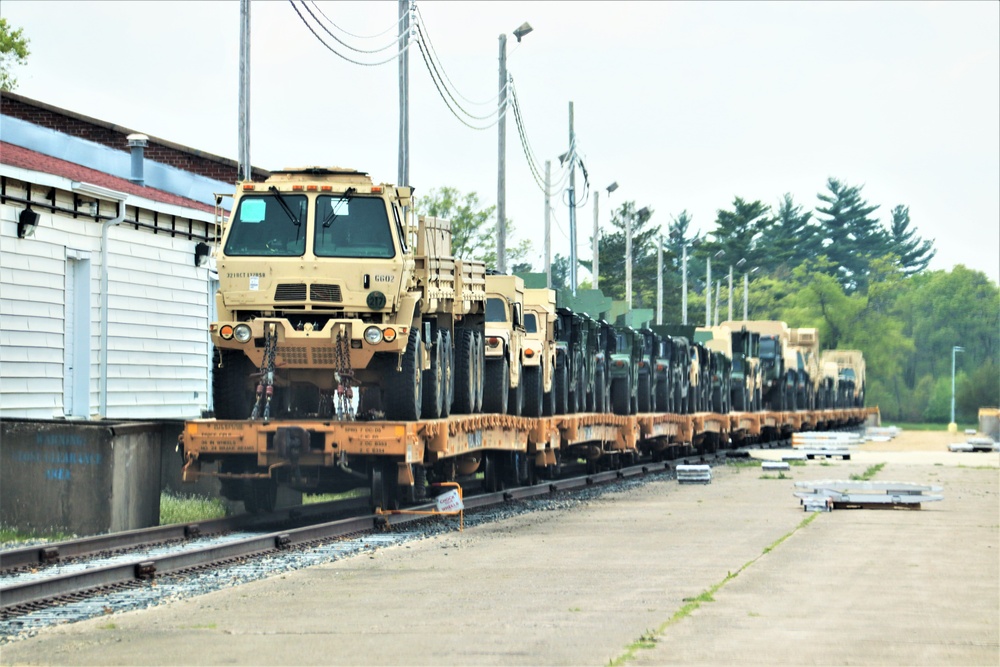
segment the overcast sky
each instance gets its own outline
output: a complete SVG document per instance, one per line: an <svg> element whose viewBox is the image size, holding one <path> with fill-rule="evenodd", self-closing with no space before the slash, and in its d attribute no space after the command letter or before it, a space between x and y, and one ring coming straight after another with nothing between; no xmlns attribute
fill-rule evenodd
<svg viewBox="0 0 1000 667"><path fill-rule="evenodd" d="M1000 2L671 3L643 2L421 2L426 33L455 88L472 114L485 115L495 103L498 85L498 36L528 20L535 30L519 44L509 36L507 65L515 81L528 139L539 164L556 158L568 148L568 102L574 101L577 144L599 198L602 228L610 228L607 184L620 183L609 204L632 200L655 211L652 222L664 226L685 208L699 230L710 231L719 208L730 208L735 196L776 205L784 192L811 211L830 176L858 186L886 224L895 205L906 204L920 236L934 239L938 253L930 268L947 270L960 262L1000 281ZM2 0L0 14L31 38L29 65L15 69L22 95L198 149L237 159L239 2L70 2ZM396 181L398 141L398 75L395 63L372 67L352 65L329 51L307 30L288 2L254 2L252 6L251 158L255 165L269 169L306 165L340 165L368 171L376 181ZM475 192L487 206L497 198L497 129L471 130L452 116L434 87L416 47L410 51L410 179L418 194L442 185ZM535 267L541 269L544 200L520 147L513 118L507 120L507 213L517 237L533 240ZM374 50L393 41L397 2L316 2L336 25L356 35L383 35L369 39L340 38L357 48ZM568 211L563 199L554 197L553 251L568 255ZM578 213L580 256L589 259L594 198ZM340 51L367 62L382 60L393 50L363 56L338 45Z"/></svg>

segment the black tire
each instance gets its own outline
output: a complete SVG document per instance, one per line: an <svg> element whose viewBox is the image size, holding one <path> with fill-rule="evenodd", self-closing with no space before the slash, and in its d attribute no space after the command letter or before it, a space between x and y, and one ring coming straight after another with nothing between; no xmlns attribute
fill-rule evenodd
<svg viewBox="0 0 1000 667"><path fill-rule="evenodd" d="M456 335L455 363L453 376L454 382L454 391L453 412L457 414L471 414L475 411L476 397L476 370L478 366L475 360L476 347L475 332L469 329L459 329Z"/></svg>
<svg viewBox="0 0 1000 667"><path fill-rule="evenodd" d="M509 388L508 407L508 414L515 416L519 416L523 414L524 402L524 369L519 360L518 386Z"/></svg>
<svg viewBox="0 0 1000 667"><path fill-rule="evenodd" d="M641 373L638 375L637 406L639 413L647 413L652 411L651 401L652 393L650 384L651 378L650 374L646 373Z"/></svg>
<svg viewBox="0 0 1000 667"><path fill-rule="evenodd" d="M556 412L555 372L553 368L552 375L551 386L549 392L544 392L544 373L540 374L540 386L543 392L543 416L553 416Z"/></svg>
<svg viewBox="0 0 1000 667"><path fill-rule="evenodd" d="M255 394L255 384L250 377L259 370L243 352L228 350L218 350L221 367L214 363L212 372L215 418L241 420L249 419L253 409Z"/></svg>
<svg viewBox="0 0 1000 667"><path fill-rule="evenodd" d="M543 399L541 366L531 366L523 369L522 382L524 389L524 400L522 414L529 417L537 417L542 415L543 405Z"/></svg>
<svg viewBox="0 0 1000 667"><path fill-rule="evenodd" d="M451 413L454 400L454 355L452 345L451 331L445 330L442 333L442 359L444 364L443 369L444 387L441 415L442 419L448 417Z"/></svg>
<svg viewBox="0 0 1000 667"><path fill-rule="evenodd" d="M425 419L439 419L442 414L446 385L444 378L443 346L441 333L439 329L433 336L433 344L430 351L430 357L431 361L429 369L422 371L422 384L423 382L421 416Z"/></svg>
<svg viewBox="0 0 1000 667"><path fill-rule="evenodd" d="M421 373L417 360L420 343L420 333L418 327L413 327L410 332L406 349L402 358L401 371L390 371L385 389L385 411L387 419L398 421L417 421L420 417L422 401L422 390Z"/></svg>
<svg viewBox="0 0 1000 667"><path fill-rule="evenodd" d="M603 413L607 412L609 408L605 375L605 371L603 365L598 365L595 370L594 403L594 411L598 413Z"/></svg>
<svg viewBox="0 0 1000 667"><path fill-rule="evenodd" d="M484 369L485 361L485 351L482 331L477 331L474 336L475 340L475 352L474 356L475 374L475 385L474 392L475 402L474 413L483 413L483 399L485 387Z"/></svg>
<svg viewBox="0 0 1000 667"><path fill-rule="evenodd" d="M506 357L486 360L484 364L484 373L483 412L491 414L506 414L508 409L509 389L509 371Z"/></svg>
<svg viewBox="0 0 1000 667"><path fill-rule="evenodd" d="M727 411L723 402L721 388L713 388L712 395L712 411L719 414L726 414Z"/></svg>
<svg viewBox="0 0 1000 667"><path fill-rule="evenodd" d="M661 378L657 383L654 390L654 411L660 413L667 413L672 412L672 407L670 404L668 382L666 378Z"/></svg>
<svg viewBox="0 0 1000 667"><path fill-rule="evenodd" d="M733 410L739 412L745 411L746 400L745 389L741 388L732 392L733 401L732 402Z"/></svg>
<svg viewBox="0 0 1000 667"><path fill-rule="evenodd" d="M568 370L566 364L557 361L553 383L553 391L555 394L555 413L560 415L569 414L568 389Z"/></svg>
<svg viewBox="0 0 1000 667"><path fill-rule="evenodd" d="M611 393L612 409L615 414L622 415L626 415L630 414L631 404L630 388L628 378L622 377L617 377L612 380L611 385Z"/></svg>
<svg viewBox="0 0 1000 667"><path fill-rule="evenodd" d="M488 493L495 493L504 490L503 477L498 458L501 454L492 452L485 452L482 460L483 476L483 486Z"/></svg>

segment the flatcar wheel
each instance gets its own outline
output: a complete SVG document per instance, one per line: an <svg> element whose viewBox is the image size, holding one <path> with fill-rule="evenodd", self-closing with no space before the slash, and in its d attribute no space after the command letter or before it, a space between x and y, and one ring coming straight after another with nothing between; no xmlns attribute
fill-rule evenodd
<svg viewBox="0 0 1000 667"><path fill-rule="evenodd" d="M248 481L244 489L244 495L243 497L245 509L250 513L255 514L273 511L276 507L277 493L277 483L272 479L254 479Z"/></svg>
<svg viewBox="0 0 1000 667"><path fill-rule="evenodd" d="M484 454L482 463L484 476L483 481L486 491L490 493L495 493L503 490L502 476L498 465L497 454L490 452Z"/></svg>
<svg viewBox="0 0 1000 667"><path fill-rule="evenodd" d="M381 462L377 461L372 464L369 474L371 503L373 511L380 508L386 511L399 509L399 499L397 479L397 464L391 461Z"/></svg>

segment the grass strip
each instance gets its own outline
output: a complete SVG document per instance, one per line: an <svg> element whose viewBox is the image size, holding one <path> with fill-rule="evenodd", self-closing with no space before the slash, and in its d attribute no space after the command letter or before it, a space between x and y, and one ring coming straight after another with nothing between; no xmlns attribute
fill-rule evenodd
<svg viewBox="0 0 1000 667"><path fill-rule="evenodd" d="M724 579L715 584L696 597L683 599L684 605L673 614L673 616L655 629L646 631L635 641L626 647L624 651L620 656L609 662L609 667L620 667L633 659L640 650L655 648L658 641L658 637L664 633L666 629L682 620L700 607L703 603L714 602L714 594L720 590L723 586L770 552L800 529L805 527L820 515L812 512L806 517L792 530L764 548L761 554L747 562L735 572L729 572Z"/></svg>
<svg viewBox="0 0 1000 667"><path fill-rule="evenodd" d="M864 473L860 474L851 474L849 478L853 481L869 481L887 464L883 463L878 464L868 467Z"/></svg>

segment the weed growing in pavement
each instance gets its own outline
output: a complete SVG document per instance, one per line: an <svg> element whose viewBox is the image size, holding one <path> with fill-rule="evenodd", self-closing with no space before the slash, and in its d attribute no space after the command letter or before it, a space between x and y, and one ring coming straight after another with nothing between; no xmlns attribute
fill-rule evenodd
<svg viewBox="0 0 1000 667"><path fill-rule="evenodd" d="M176 496L167 492L162 492L160 500L160 525L167 525L219 518L226 516L227 510L221 500L194 495L190 496Z"/></svg>
<svg viewBox="0 0 1000 667"><path fill-rule="evenodd" d="M786 462L791 466L805 467L808 463L804 460L793 459Z"/></svg>
<svg viewBox="0 0 1000 667"><path fill-rule="evenodd" d="M827 461L823 460L825 461L821 461L819 465L825 467L829 467L833 465L831 462Z"/></svg>
<svg viewBox="0 0 1000 667"><path fill-rule="evenodd" d="M761 616L759 613L755 612L748 612L747 616L756 618Z"/></svg>
<svg viewBox="0 0 1000 667"><path fill-rule="evenodd" d="M779 472L778 476L765 474L760 476L760 479L783 480L792 478L790 476L786 476L783 472Z"/></svg>
<svg viewBox="0 0 1000 667"><path fill-rule="evenodd" d="M885 462L868 467L864 473L860 474L851 474L849 478L853 481L869 481L886 465Z"/></svg>
<svg viewBox="0 0 1000 667"><path fill-rule="evenodd" d="M733 459L727 460L726 465L737 468L752 467L759 467L760 463L760 460L749 458L751 459Z"/></svg>
<svg viewBox="0 0 1000 667"><path fill-rule="evenodd" d="M98 626L98 629L105 630L113 630L117 629L117 625L114 623L109 622L105 624Z"/></svg>
<svg viewBox="0 0 1000 667"><path fill-rule="evenodd" d="M634 658L639 650L653 648L661 635L665 632L667 628L683 619L699 608L702 603L713 602L715 593L762 557L767 554L796 532L811 523L819 514L814 513L805 518L792 530L765 548L761 554L745 564L734 573L729 571L725 578L696 597L681 599L685 604L670 618L653 631L648 630L637 640L626 647L624 652L616 659L609 661L609 667L621 667Z"/></svg>

